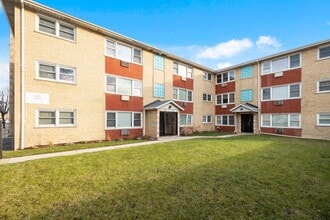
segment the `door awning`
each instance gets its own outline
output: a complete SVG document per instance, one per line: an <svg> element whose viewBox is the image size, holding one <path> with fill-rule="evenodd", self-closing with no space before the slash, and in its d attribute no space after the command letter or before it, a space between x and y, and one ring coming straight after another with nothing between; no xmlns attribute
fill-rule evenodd
<svg viewBox="0 0 330 220"><path fill-rule="evenodd" d="M256 106L252 104L248 103L243 103L245 104L240 104L229 110L234 113L239 113L254 112L258 112L259 110L258 106Z"/></svg>
<svg viewBox="0 0 330 220"><path fill-rule="evenodd" d="M150 103L144 106L144 109L147 110L158 110L158 109L166 111L183 111L184 109L174 101L172 100L167 100L163 101L157 100L155 101Z"/></svg>

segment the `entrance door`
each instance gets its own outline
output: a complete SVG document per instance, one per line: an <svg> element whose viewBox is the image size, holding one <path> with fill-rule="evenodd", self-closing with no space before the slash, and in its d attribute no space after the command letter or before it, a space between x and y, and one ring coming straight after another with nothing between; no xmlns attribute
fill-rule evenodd
<svg viewBox="0 0 330 220"><path fill-rule="evenodd" d="M177 113L175 112L160 112L160 136L164 136L177 135Z"/></svg>
<svg viewBox="0 0 330 220"><path fill-rule="evenodd" d="M253 133L253 114L242 114L241 117L241 132Z"/></svg>

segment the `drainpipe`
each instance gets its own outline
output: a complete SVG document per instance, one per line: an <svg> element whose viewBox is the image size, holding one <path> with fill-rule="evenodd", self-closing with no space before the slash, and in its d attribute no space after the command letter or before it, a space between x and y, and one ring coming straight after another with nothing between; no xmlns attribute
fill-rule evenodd
<svg viewBox="0 0 330 220"><path fill-rule="evenodd" d="M20 53L21 63L21 115L20 134L20 149L24 149L25 129L24 125L25 119L25 110L24 106L25 102L25 56L24 52L25 50L25 33L24 35L25 29L25 21L24 4L24 0L21 0L21 49Z"/></svg>
<svg viewBox="0 0 330 220"><path fill-rule="evenodd" d="M257 60L258 68L258 78L257 83L258 93L257 91L258 97L258 105L259 109L258 116L258 132L261 133L261 85L260 68L260 62L261 61Z"/></svg>

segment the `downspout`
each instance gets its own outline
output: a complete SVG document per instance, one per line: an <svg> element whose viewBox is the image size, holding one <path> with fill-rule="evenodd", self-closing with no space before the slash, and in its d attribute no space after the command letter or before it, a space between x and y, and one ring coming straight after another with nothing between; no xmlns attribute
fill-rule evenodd
<svg viewBox="0 0 330 220"><path fill-rule="evenodd" d="M20 53L21 63L21 115L20 134L20 149L24 149L25 129L24 125L25 119L25 110L24 106L25 102L25 57L24 51L25 53L25 33L24 35L25 29L25 21L24 4L24 0L21 0L21 49Z"/></svg>
<svg viewBox="0 0 330 220"><path fill-rule="evenodd" d="M257 90L258 98L258 105L259 109L258 114L258 133L261 133L261 85L260 68L260 62L261 61L257 60L258 68L258 77L257 84L258 92Z"/></svg>

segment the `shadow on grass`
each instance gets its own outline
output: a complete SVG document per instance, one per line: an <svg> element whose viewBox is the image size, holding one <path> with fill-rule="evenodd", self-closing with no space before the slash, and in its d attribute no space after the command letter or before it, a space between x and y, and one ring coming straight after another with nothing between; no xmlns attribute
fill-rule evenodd
<svg viewBox="0 0 330 220"><path fill-rule="evenodd" d="M187 142L177 142L169 144L158 144L154 147L161 151L147 158L133 154L135 150L142 151L147 155L155 149L142 148L131 150L120 150L117 160L127 164L128 170L116 184L107 186L107 180L115 177L110 173L104 181L102 190L97 193L86 192L86 196L82 196L76 201L68 201L57 204L42 213L30 217L34 219L147 219L183 219L228 218L232 219L241 218L282 218L307 219L322 218L326 219L330 217L329 194L329 150L316 151L312 148L307 148L301 145L284 146L261 137L251 147L245 139L246 146L240 149L236 153L216 152L205 153L195 149L189 151ZM235 137L234 140L224 140L228 146L228 150L239 145L241 137ZM96 169L99 164L99 169L107 169L106 164L89 161ZM174 149L183 144L187 146L179 150ZM147 165L143 165L143 160L150 161ZM218 143L213 139L214 149ZM174 150L175 158L169 150ZM306 145L313 143L307 140ZM111 172L121 172L115 169ZM323 158L319 155L328 155ZM132 163L137 166L132 168ZM194 155L199 151L200 155Z"/></svg>

